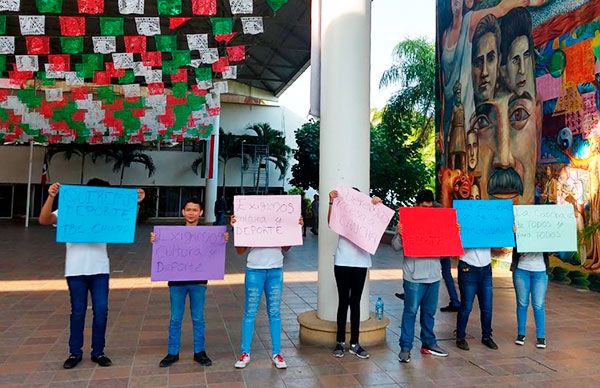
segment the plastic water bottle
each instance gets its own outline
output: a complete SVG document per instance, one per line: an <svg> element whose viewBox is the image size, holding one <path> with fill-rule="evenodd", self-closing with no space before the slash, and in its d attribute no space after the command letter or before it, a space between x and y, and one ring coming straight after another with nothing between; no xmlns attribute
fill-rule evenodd
<svg viewBox="0 0 600 388"><path fill-rule="evenodd" d="M379 320L383 320L384 308L384 303L381 297L378 297L375 307L376 311L377 319Z"/></svg>

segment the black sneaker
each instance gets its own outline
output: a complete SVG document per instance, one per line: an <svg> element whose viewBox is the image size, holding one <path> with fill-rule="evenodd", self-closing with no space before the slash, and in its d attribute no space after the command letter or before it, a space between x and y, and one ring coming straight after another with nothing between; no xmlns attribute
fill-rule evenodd
<svg viewBox="0 0 600 388"><path fill-rule="evenodd" d="M71 369L78 365L82 360L82 355L77 355L71 354L64 363L63 366L64 369Z"/></svg>
<svg viewBox="0 0 600 388"><path fill-rule="evenodd" d="M112 365L112 361L103 353L100 354L96 356L91 356L91 360L99 365L99 366L104 367L108 367Z"/></svg>
<svg viewBox="0 0 600 388"><path fill-rule="evenodd" d="M461 340L457 340L456 342L456 346L460 349L467 351L470 349L467 341L463 339Z"/></svg>
<svg viewBox="0 0 600 388"><path fill-rule="evenodd" d="M443 312L457 312L459 311L459 307L455 306L451 304L448 305L448 306L440 308L440 311Z"/></svg>
<svg viewBox="0 0 600 388"><path fill-rule="evenodd" d="M178 354L174 355L168 354L160 361L159 366L160 367L164 368L165 367L170 367L171 365L179 360L179 356Z"/></svg>
<svg viewBox="0 0 600 388"><path fill-rule="evenodd" d="M210 366L212 365L212 361L211 360L207 355L205 351L202 351L198 353L194 353L194 361L195 361L204 366Z"/></svg>
<svg viewBox="0 0 600 388"><path fill-rule="evenodd" d="M482 344L491 349L496 350L498 349L498 345L494 342L492 338L490 337L491 338L486 338L481 340Z"/></svg>
<svg viewBox="0 0 600 388"><path fill-rule="evenodd" d="M536 348L545 349L546 347L546 343L545 338L537 338L536 344Z"/></svg>
<svg viewBox="0 0 600 388"><path fill-rule="evenodd" d="M522 346L524 345L525 341L525 336L523 335L518 335L515 340L515 344Z"/></svg>
<svg viewBox="0 0 600 388"><path fill-rule="evenodd" d="M437 345L437 344L432 346L424 345L421 348L421 353L424 354L429 354L434 356L443 357L447 357L449 353L441 348Z"/></svg>
<svg viewBox="0 0 600 388"><path fill-rule="evenodd" d="M401 351L398 355L398 359L400 363L409 363L411 360L411 356L409 351Z"/></svg>
<svg viewBox="0 0 600 388"><path fill-rule="evenodd" d="M349 353L356 355L358 358L365 359L370 357L370 354L358 344L354 344L353 346L352 343L349 349Z"/></svg>
<svg viewBox="0 0 600 388"><path fill-rule="evenodd" d="M344 356L345 348L345 344L342 342L338 342L336 345L336 346L333 351L333 356L337 358L341 358Z"/></svg>
<svg viewBox="0 0 600 388"><path fill-rule="evenodd" d="M395 293L395 296L400 299L403 300L404 300L405 294L403 293Z"/></svg>

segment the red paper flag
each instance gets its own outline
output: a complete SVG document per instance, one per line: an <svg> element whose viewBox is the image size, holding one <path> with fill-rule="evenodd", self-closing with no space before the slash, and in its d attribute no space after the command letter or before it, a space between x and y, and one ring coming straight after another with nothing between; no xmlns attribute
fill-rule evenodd
<svg viewBox="0 0 600 388"><path fill-rule="evenodd" d="M73 100L82 100L86 99L87 95L88 93L89 95L89 88L85 86L81 86L79 87L73 87L71 90L71 94L73 98Z"/></svg>
<svg viewBox="0 0 600 388"><path fill-rule="evenodd" d="M240 45L236 46L231 46L226 48L228 57L230 62L234 62L241 61L245 60L245 46L243 45Z"/></svg>
<svg viewBox="0 0 600 388"><path fill-rule="evenodd" d="M171 75L171 80L173 83L180 82L186 82L188 81L188 77L187 68L180 68L176 73Z"/></svg>
<svg viewBox="0 0 600 388"><path fill-rule="evenodd" d="M203 89L198 86L199 85L191 85L191 90L194 95L199 96L204 96L208 93L206 89Z"/></svg>
<svg viewBox="0 0 600 388"><path fill-rule="evenodd" d="M174 30L183 24L191 19L190 17L170 17L170 21L169 28L172 30Z"/></svg>
<svg viewBox="0 0 600 388"><path fill-rule="evenodd" d="M460 234L457 225L456 210L449 208L412 207L410 208L400 208L399 212L400 220L402 227L402 239L404 250L404 255L410 257L434 257L461 256L465 253L461 245Z"/></svg>
<svg viewBox="0 0 600 388"><path fill-rule="evenodd" d="M79 14L80 13L95 14L99 14L104 13L104 0L77 0Z"/></svg>
<svg viewBox="0 0 600 388"><path fill-rule="evenodd" d="M212 70L215 72L222 72L226 71L229 65L229 61L227 57L220 57L216 62L212 64Z"/></svg>
<svg viewBox="0 0 600 388"><path fill-rule="evenodd" d="M142 108L131 109L132 115L133 117L140 118L145 116L145 110L146 109Z"/></svg>
<svg viewBox="0 0 600 388"><path fill-rule="evenodd" d="M59 16L59 20L61 32L62 36L85 36L85 17L67 16Z"/></svg>
<svg viewBox="0 0 600 388"><path fill-rule="evenodd" d="M208 115L212 117L217 116L221 113L220 112L221 108L219 107L211 107L213 108L208 108Z"/></svg>
<svg viewBox="0 0 600 388"><path fill-rule="evenodd" d="M162 53L158 51L153 51L151 52L143 52L141 56L142 56L142 61L145 66L154 67L158 67L162 66Z"/></svg>
<svg viewBox="0 0 600 388"><path fill-rule="evenodd" d="M188 102L186 97L178 98L173 95L167 95L167 106L181 105L185 105Z"/></svg>
<svg viewBox="0 0 600 388"><path fill-rule="evenodd" d="M66 54L52 54L48 56L48 61L50 70L55 71L70 71L70 55Z"/></svg>
<svg viewBox="0 0 600 388"><path fill-rule="evenodd" d="M192 10L193 14L198 15L202 15L209 16L216 15L217 7L216 0L192 0Z"/></svg>
<svg viewBox="0 0 600 388"><path fill-rule="evenodd" d="M114 64L113 62L106 62L105 65L105 70L109 75L112 78L122 77L125 76L125 69L115 69Z"/></svg>
<svg viewBox="0 0 600 388"><path fill-rule="evenodd" d="M49 54L50 48L50 38L46 36L26 36L27 53L31 55L45 55Z"/></svg>
<svg viewBox="0 0 600 388"><path fill-rule="evenodd" d="M161 82L157 82L159 83L150 83L147 85L148 89L148 93L151 95L157 95L164 94L164 84Z"/></svg>
<svg viewBox="0 0 600 388"><path fill-rule="evenodd" d="M227 34L215 35L214 37L215 41L224 43L228 43L235 37L237 33L235 32L234 32Z"/></svg>
<svg viewBox="0 0 600 388"><path fill-rule="evenodd" d="M96 71L94 74L93 82L97 85L109 85L111 80L111 77L108 71Z"/></svg>
<svg viewBox="0 0 600 388"><path fill-rule="evenodd" d="M135 36L124 36L125 50L129 53L142 53L146 52L146 36L140 35Z"/></svg>

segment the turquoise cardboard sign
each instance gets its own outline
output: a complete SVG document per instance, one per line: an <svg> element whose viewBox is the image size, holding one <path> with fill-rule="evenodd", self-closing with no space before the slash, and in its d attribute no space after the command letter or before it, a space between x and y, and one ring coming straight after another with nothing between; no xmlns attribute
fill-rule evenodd
<svg viewBox="0 0 600 388"><path fill-rule="evenodd" d="M84 186L61 185L59 193L58 208L58 216L56 242L79 243L134 243L137 212L137 190L131 189Z"/></svg>
<svg viewBox="0 0 600 388"><path fill-rule="evenodd" d="M460 232L463 248L495 248L514 247L515 244L513 227L514 223L513 210L513 204L511 200L453 200L453 206L457 212L457 219L460 226Z"/></svg>
<svg viewBox="0 0 600 388"><path fill-rule="evenodd" d="M577 234L576 221L573 206L569 204L565 205L520 205L514 206L515 221L517 228L516 234L517 248L520 253L531 252L566 252L577 251Z"/></svg>

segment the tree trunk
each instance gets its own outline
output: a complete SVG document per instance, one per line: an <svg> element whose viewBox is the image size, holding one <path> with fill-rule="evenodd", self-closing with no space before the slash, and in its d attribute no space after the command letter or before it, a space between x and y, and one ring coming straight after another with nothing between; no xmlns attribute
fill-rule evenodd
<svg viewBox="0 0 600 388"><path fill-rule="evenodd" d="M84 152L81 157L82 158L81 167L80 184L83 185L84 171L85 159L86 155Z"/></svg>
<svg viewBox="0 0 600 388"><path fill-rule="evenodd" d="M120 178L120 182L119 186L122 186L123 179L125 167L124 163L121 170Z"/></svg>
<svg viewBox="0 0 600 388"><path fill-rule="evenodd" d="M223 177L222 192L222 196L225 196L226 177L226 167L228 160L229 159L225 159L223 163Z"/></svg>

